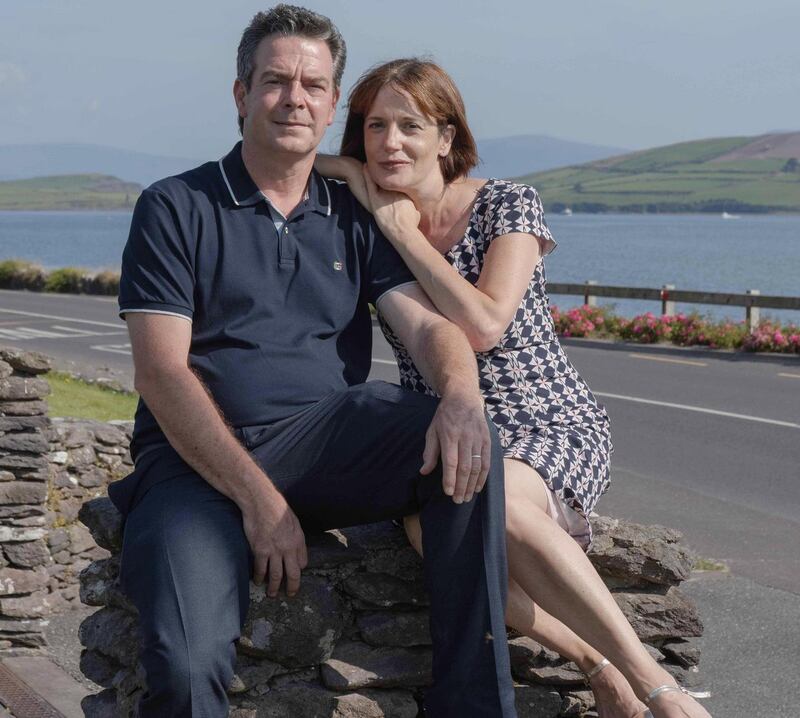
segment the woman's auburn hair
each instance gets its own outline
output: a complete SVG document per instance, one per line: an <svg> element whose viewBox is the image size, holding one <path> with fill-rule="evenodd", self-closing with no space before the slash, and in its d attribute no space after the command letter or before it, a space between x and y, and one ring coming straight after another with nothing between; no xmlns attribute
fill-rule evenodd
<svg viewBox="0 0 800 718"><path fill-rule="evenodd" d="M381 88L390 84L407 93L416 103L422 112L436 121L441 129L450 124L456 129L450 151L446 157L439 157L440 168L446 184L466 175L479 163L475 141L467 123L463 100L454 82L442 68L433 62L414 58L404 58L395 60L373 67L362 75L350 92L348 100L348 113L340 149L340 155L353 157L362 162L366 162L364 139L364 126L365 118Z"/></svg>

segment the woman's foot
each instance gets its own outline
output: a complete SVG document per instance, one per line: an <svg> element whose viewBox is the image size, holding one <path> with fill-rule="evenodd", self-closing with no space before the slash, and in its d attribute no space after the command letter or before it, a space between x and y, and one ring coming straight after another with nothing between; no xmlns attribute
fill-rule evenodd
<svg viewBox="0 0 800 718"><path fill-rule="evenodd" d="M654 718L712 718L710 713L704 708L691 696L675 686L674 689L660 691L654 696L655 691L648 696L645 700Z"/></svg>
<svg viewBox="0 0 800 718"><path fill-rule="evenodd" d="M626 679L619 670L609 663L590 678L588 682L595 698L596 708L599 718L639 718L647 711L647 706L638 699Z"/></svg>

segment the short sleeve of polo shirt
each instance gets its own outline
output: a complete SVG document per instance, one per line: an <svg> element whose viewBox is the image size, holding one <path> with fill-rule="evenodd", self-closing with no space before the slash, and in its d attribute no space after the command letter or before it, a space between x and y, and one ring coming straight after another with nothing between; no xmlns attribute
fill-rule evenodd
<svg viewBox="0 0 800 718"><path fill-rule="evenodd" d="M186 236L185 228L174 203L167 194L158 189L148 188L142 193L135 206L129 236L123 254L119 299L120 317L130 312L158 313L181 316L191 321L194 310L194 272L190 238Z"/></svg>
<svg viewBox="0 0 800 718"><path fill-rule="evenodd" d="M403 285L414 283L417 281L399 254L377 227L373 219L369 225L370 249L367 260L368 282L368 300L375 306L386 293Z"/></svg>

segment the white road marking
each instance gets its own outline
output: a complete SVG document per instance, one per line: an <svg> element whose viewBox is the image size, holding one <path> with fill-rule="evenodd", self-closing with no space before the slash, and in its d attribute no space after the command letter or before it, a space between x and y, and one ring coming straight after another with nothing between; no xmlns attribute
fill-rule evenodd
<svg viewBox="0 0 800 718"><path fill-rule="evenodd" d="M0 313L17 315L49 319L108 327L120 329L122 320L118 323L112 323L81 319L77 319L69 317L29 312L0 308Z"/></svg>
<svg viewBox="0 0 800 718"><path fill-rule="evenodd" d="M118 336L126 333L124 329L113 332L99 332L58 325L53 325L48 329L42 329L31 327L0 328L0 339L8 339L18 341L22 340L60 338L79 338L91 336Z"/></svg>
<svg viewBox="0 0 800 718"><path fill-rule="evenodd" d="M131 347L131 343L126 344L110 345L94 345L90 347L91 349L113 353L117 353L129 356L132 356Z"/></svg>
<svg viewBox="0 0 800 718"><path fill-rule="evenodd" d="M596 392L591 392L596 396L604 397L640 403L684 410L746 420L759 423L763 423L791 428L800 429L800 424L796 423L723 411L688 405L659 401L636 397L608 393Z"/></svg>
<svg viewBox="0 0 800 718"><path fill-rule="evenodd" d="M629 353L628 356L632 358L643 359L662 362L682 364L696 366L707 366L707 363L698 361L661 357L638 353Z"/></svg>
<svg viewBox="0 0 800 718"><path fill-rule="evenodd" d="M799 378L800 380L800 374L797 374L780 372L779 371L778 376L784 377L795 378Z"/></svg>

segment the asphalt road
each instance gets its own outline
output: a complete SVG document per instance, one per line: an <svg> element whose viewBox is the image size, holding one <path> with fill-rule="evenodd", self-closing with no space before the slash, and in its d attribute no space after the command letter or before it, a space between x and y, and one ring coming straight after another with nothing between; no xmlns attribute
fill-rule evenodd
<svg viewBox="0 0 800 718"><path fill-rule="evenodd" d="M703 556L724 561L735 574L800 595L800 550L778 551L780 546L800 547L800 357L765 357L575 340L566 342L569 357L610 412L614 444L612 489L600 500L599 511L647 523L662 523L684 531L692 546ZM58 366L93 375L109 376L132 386L132 366L125 324L116 316L116 301L108 298L0 291L0 343L42 351L56 358ZM391 351L375 327L372 377L396 381L398 376Z"/></svg>
<svg viewBox="0 0 800 718"><path fill-rule="evenodd" d="M755 356L572 340L565 343L569 357L610 412L615 446L612 487L599 504L598 511L643 523L659 523L682 530L698 555L723 561L731 572L695 573L683 588L699 605L707 629L702 640L702 684L715 694L705 703L714 716L730 718L787 718L796 715L796 697L787 678L800 672L800 518L800 358ZM125 326L117 317L114 299L0 291L0 344L42 351L56 358L57 366L90 375L106 376L132 384L132 366ZM397 381L397 371L390 351L376 327L372 377Z"/></svg>

